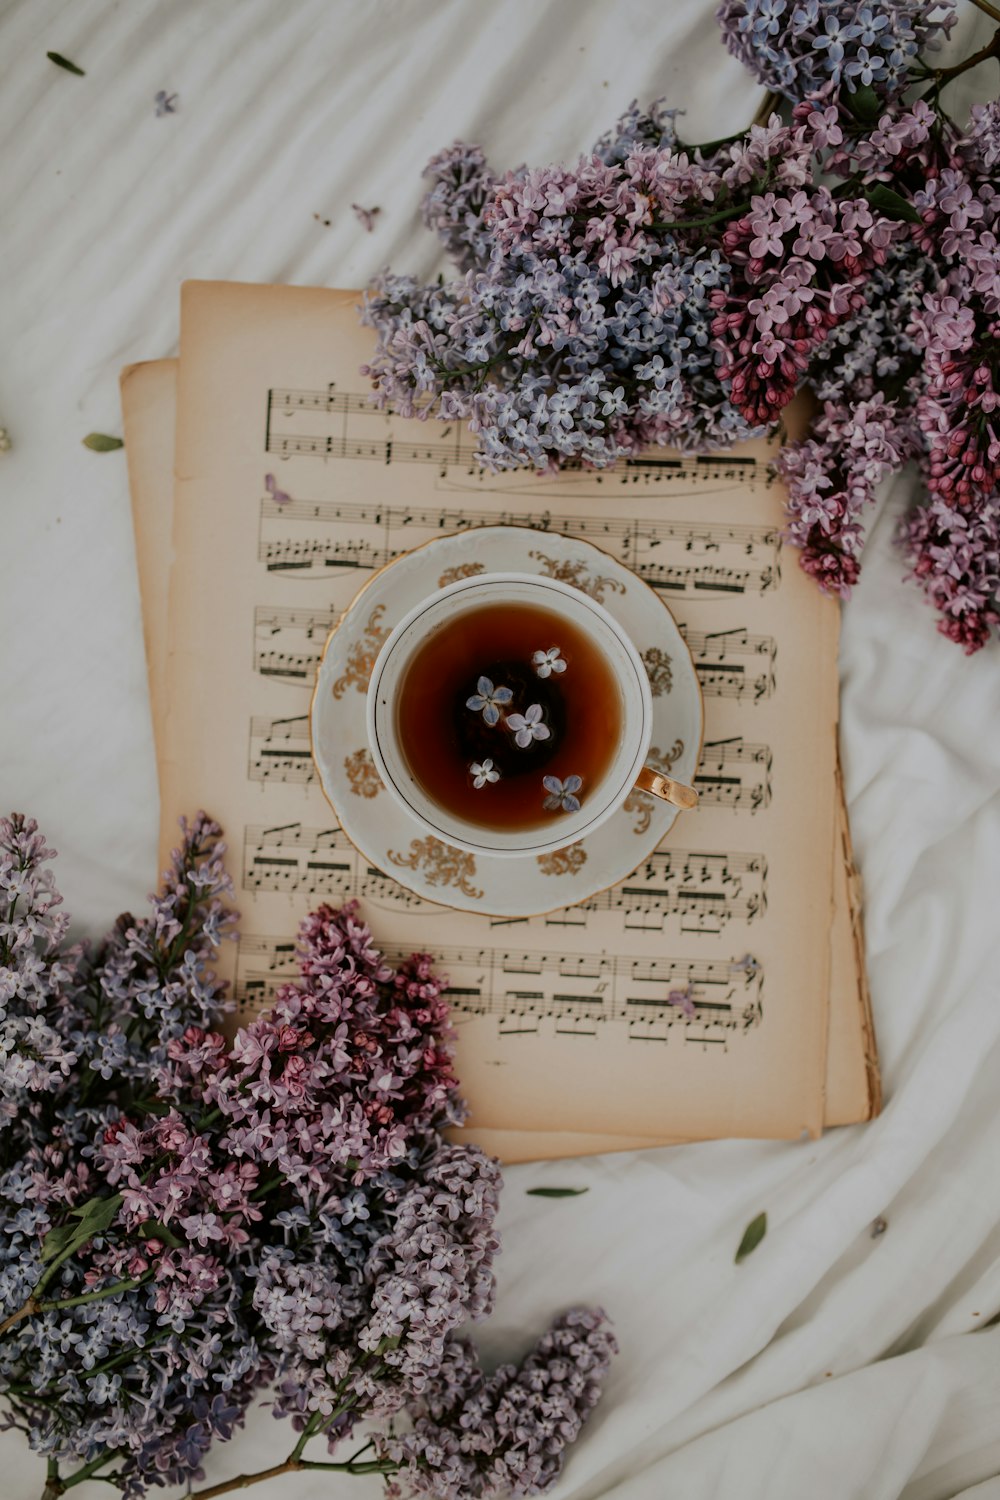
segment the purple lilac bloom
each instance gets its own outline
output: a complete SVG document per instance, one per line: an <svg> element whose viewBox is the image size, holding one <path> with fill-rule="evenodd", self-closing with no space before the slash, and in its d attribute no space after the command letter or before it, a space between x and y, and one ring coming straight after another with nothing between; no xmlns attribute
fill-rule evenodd
<svg viewBox="0 0 1000 1500"><path fill-rule="evenodd" d="M435 1373L411 1407L414 1418L413 1430L403 1435L377 1438L377 1450L401 1465L400 1477L410 1496L427 1496L439 1500L493 1500L497 1497L531 1495L551 1487L560 1474L567 1446L574 1440L600 1396L616 1343L601 1310L574 1309L561 1317L520 1365L503 1364L490 1376L482 1370L474 1347L463 1339L448 1341Z"/></svg>
<svg viewBox="0 0 1000 1500"><path fill-rule="evenodd" d="M860 517L873 500L877 484L913 453L916 440L912 422L899 412L896 404L879 395L855 404L827 402L808 439L783 446L774 466L788 487L789 540L802 549L801 564L825 590L847 596L859 575L863 534Z"/></svg>
<svg viewBox="0 0 1000 1500"><path fill-rule="evenodd" d="M761 83L797 102L815 95L831 85L853 92L862 86L874 87L884 95L898 94L907 84L916 59L941 44L957 20L953 0L869 0L722 0L716 13L728 49L752 71Z"/></svg>
<svg viewBox="0 0 1000 1500"><path fill-rule="evenodd" d="M226 1040L216 1028L226 1001L209 965L230 923L220 829L202 815L188 826L148 918L123 917L106 941L90 952L66 948L58 893L43 863L51 855L33 823L17 816L0 821L0 1087L7 1123L0 1166L0 1316L11 1320L0 1343L0 1386L13 1424L69 1487L84 1467L136 1500L153 1488L200 1479L207 1448L232 1436L256 1393L273 1384L273 1413L335 1448L359 1419L389 1416L409 1405L421 1416L446 1386L458 1327L486 1316L492 1305L500 1167L477 1148L446 1142L441 1132L465 1117L453 1072L445 984L425 954L389 964L350 904L339 912L323 906L301 924L298 981L281 986L269 1011ZM493 1473L527 1474L535 1487L556 1477L562 1451L596 1400L613 1343L599 1315L579 1314L558 1324L519 1373L492 1377L498 1408L492 1444L481 1449ZM544 1389L546 1415L533 1411L531 1393ZM375 1468L391 1474L396 1461L386 1455Z"/></svg>

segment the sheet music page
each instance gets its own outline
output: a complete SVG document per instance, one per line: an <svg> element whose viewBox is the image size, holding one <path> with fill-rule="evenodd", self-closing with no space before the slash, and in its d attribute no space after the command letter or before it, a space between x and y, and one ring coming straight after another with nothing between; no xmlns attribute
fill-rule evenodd
<svg viewBox="0 0 1000 1500"><path fill-rule="evenodd" d="M391 950L430 947L450 973L459 1039L459 1067L478 1127L662 1137L817 1132L823 1120L832 881L837 613L781 551L781 495L764 482L762 447L708 461L657 452L607 475L483 475L472 465L469 434L374 413L356 371L370 347L350 295L321 290L192 284L184 290L176 468L178 479L163 773L164 844L169 847L179 812L205 802L228 828L244 920L235 974L238 995L260 1000L292 965L294 921L316 900L358 895L378 938ZM693 647L706 696L706 743L698 782L703 804L681 820L623 899L611 894L570 911L515 924L453 913L417 900L359 860L343 839L312 777L306 721L312 667L330 625L371 570L408 547L462 525L505 519L584 535L627 562L667 596ZM692 979L699 999L694 1019L664 1004L669 989ZM291 501L277 506L264 486L270 471Z"/></svg>
<svg viewBox="0 0 1000 1500"><path fill-rule="evenodd" d="M163 700L167 647L167 610L174 503L173 462L176 421L177 360L163 360L130 366L122 373L121 394L143 611L154 732L158 742L162 739ZM863 945L854 915L860 916L860 892L849 888L856 879L841 781L838 771L838 823L841 841L835 848L830 1007L824 1125L856 1123L878 1112L880 1082L865 974ZM481 1130L474 1135L486 1149L508 1161L595 1154L670 1144L649 1138L564 1132Z"/></svg>

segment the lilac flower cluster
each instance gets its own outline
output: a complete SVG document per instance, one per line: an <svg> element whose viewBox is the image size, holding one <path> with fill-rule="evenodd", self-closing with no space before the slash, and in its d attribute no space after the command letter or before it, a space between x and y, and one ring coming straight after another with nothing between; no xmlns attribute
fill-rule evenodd
<svg viewBox="0 0 1000 1500"><path fill-rule="evenodd" d="M904 89L920 55L939 45L957 21L954 0L839 0L723 0L716 12L728 49L768 87L795 101L841 85L850 93L867 86L889 95Z"/></svg>
<svg viewBox="0 0 1000 1500"><path fill-rule="evenodd" d="M891 244L885 263L869 277L861 307L828 339L809 372L825 406L809 437L783 450L776 467L790 485L790 538L803 549L802 564L826 586L846 595L858 575L863 536L858 519L883 476L915 456L930 497L904 520L901 537L915 577L940 613L939 630L970 652L984 647L1000 622L1000 239L1000 197L993 181L1000 152L1000 110L992 106L976 109L968 136L960 136L920 101L901 113L881 115L875 128L838 148L829 163L843 177L866 173L882 182L891 177L906 192L899 197L907 215L908 236Z"/></svg>
<svg viewBox="0 0 1000 1500"><path fill-rule="evenodd" d="M462 1339L450 1340L443 1354L434 1386L412 1404L413 1430L402 1435L378 1438L378 1451L408 1467L412 1493L458 1500L491 1500L502 1495L527 1496L548 1488L559 1476L567 1443L574 1440L598 1399L616 1344L602 1311L571 1310L551 1328L520 1366L502 1365L490 1376L482 1371L474 1346Z"/></svg>
<svg viewBox="0 0 1000 1500"><path fill-rule="evenodd" d="M9 1424L23 1431L61 1487L93 1473L136 1500L153 1486L192 1482L211 1443L231 1437L256 1392L273 1385L273 1415L290 1419L300 1436L287 1465L294 1469L308 1440L323 1437L332 1453L360 1419L451 1407L452 1348L460 1325L486 1317L493 1303L499 1167L476 1148L447 1143L441 1132L465 1115L453 1071L444 983L425 954L389 965L350 905L338 913L323 906L301 925L298 981L280 986L271 1009L226 1040L219 1028L227 1001L209 966L232 920L222 903L229 890L218 827L202 816L188 828L148 919L123 918L96 951L68 950L58 894L42 863L50 856L34 824L17 817L0 821L0 991L4 999L0 1092L7 1127L0 1140L0 1382ZM554 1403L520 1412L516 1434L500 1421L483 1453L498 1474L512 1445L530 1451L532 1484L547 1483L597 1395L606 1363L582 1334L570 1349L556 1326L532 1356L532 1378L559 1394L566 1413L553 1428ZM326 1465L341 1472L393 1474L417 1494L426 1490L429 1460L417 1449L385 1450L364 1462L356 1457Z"/></svg>
<svg viewBox="0 0 1000 1500"><path fill-rule="evenodd" d="M478 459L489 469L611 466L653 443L704 451L777 427L781 412L797 391L811 384L823 407L812 432L777 463L792 487L789 534L819 585L846 595L859 573L864 511L883 476L916 456L930 496L902 527L913 574L941 614L940 630L972 651L986 643L998 625L998 374L1000 102L975 107L964 134L939 106L941 89L975 60L1000 55L1000 34L974 59L936 70L928 60L956 22L954 0L723 0L717 15L728 47L793 106L725 141L686 146L664 104L630 108L577 164L493 172L479 148L456 144L430 162L423 215L458 265L458 277L428 286L386 271L368 292L364 317L378 335L369 373L378 400L405 415L467 421L478 438Z"/></svg>

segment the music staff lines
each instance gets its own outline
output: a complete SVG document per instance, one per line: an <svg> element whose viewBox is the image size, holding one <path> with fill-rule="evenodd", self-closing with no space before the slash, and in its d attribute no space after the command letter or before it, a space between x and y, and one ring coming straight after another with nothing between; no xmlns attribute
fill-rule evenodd
<svg viewBox="0 0 1000 1500"><path fill-rule="evenodd" d="M745 1032L761 1022L765 974L753 956L711 961L681 957L637 958L612 953L578 954L511 948L505 950L444 945L436 951L439 964L450 980L447 993L456 1017L493 1017L500 1033L538 1029L542 1023L625 1023L636 1040L664 1040L675 1028L692 1041ZM295 976L295 942L251 933L239 939L236 972L236 999L241 1006L258 1008L281 982ZM387 956L398 961L403 955L388 950Z"/></svg>
<svg viewBox="0 0 1000 1500"><path fill-rule="evenodd" d="M472 516L462 508L381 506L350 502L289 500L280 504L266 493L260 500L259 559L269 571L300 577L332 576L341 571L370 571L383 567L421 540L490 525L526 526L541 532L551 529L597 543L636 571L650 586L669 597L758 593L778 587L782 541L777 529L738 523L632 520L625 517L570 514L554 519L548 511L483 510ZM301 535L290 523L303 523L313 534Z"/></svg>
<svg viewBox="0 0 1000 1500"><path fill-rule="evenodd" d="M450 467L461 467L469 477L494 478L476 456L477 442L464 423L430 422L425 430L432 436L413 441L414 424L405 418L401 429L391 408L382 408L371 394L339 390L334 384L321 391L274 388L268 391L264 450L280 458L299 457L432 465L445 475ZM670 456L652 451L640 457L624 459L609 478L625 484L641 477L649 481L682 479L694 483L707 479L755 483L766 467L753 458L735 455ZM298 418L303 418L323 431L300 431Z"/></svg>
<svg viewBox="0 0 1000 1500"><path fill-rule="evenodd" d="M681 624L704 695L756 702L771 697L775 689L776 642L771 635L751 635L743 627L710 633L689 631ZM337 618L337 611L258 606L254 615L254 667L260 675L292 683L311 683L321 658L324 643Z"/></svg>
<svg viewBox="0 0 1000 1500"><path fill-rule="evenodd" d="M772 754L768 744L747 742L741 736L704 743L700 765L693 780L702 804L754 811L770 805L772 794ZM308 715L287 718L253 717L250 722L248 765L248 779L260 783L276 782L310 785L317 779L312 759Z"/></svg>
<svg viewBox="0 0 1000 1500"><path fill-rule="evenodd" d="M724 740L704 742L700 764L694 778L694 784L699 793L700 804L756 811L771 804L772 792L772 753L768 744L747 742L741 737L732 737Z"/></svg>
<svg viewBox="0 0 1000 1500"><path fill-rule="evenodd" d="M767 902L767 862L761 854L710 853L672 848L656 850L623 883L563 912L551 913L543 920L551 928L585 927L589 912L610 911L620 913L626 930L664 931L672 918L677 920L679 932L719 935L732 921L753 922L765 913ZM315 828L296 823L272 826L254 825L244 828L241 882L244 890L342 900L360 896L379 906L418 910L430 905L362 858L339 827Z"/></svg>
<svg viewBox="0 0 1000 1500"><path fill-rule="evenodd" d="M252 717L250 723L248 762L248 779L257 782L297 783L306 786L316 781L316 773L312 758L308 715L301 715L288 718Z"/></svg>

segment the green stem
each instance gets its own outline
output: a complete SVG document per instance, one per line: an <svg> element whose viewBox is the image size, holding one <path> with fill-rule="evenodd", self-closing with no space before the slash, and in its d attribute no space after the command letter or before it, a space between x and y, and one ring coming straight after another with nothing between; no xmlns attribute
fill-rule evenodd
<svg viewBox="0 0 1000 1500"><path fill-rule="evenodd" d="M97 1475L97 1470L112 1462L121 1455L121 1450L112 1450L103 1453L68 1477L60 1481L61 1487L59 1494L77 1485Z"/></svg>
<svg viewBox="0 0 1000 1500"><path fill-rule="evenodd" d="M123 1280L98 1290L68 1298L38 1303L36 1311L40 1312L55 1311L71 1308L129 1291L147 1283L152 1279L154 1273L151 1269L139 1277Z"/></svg>
<svg viewBox="0 0 1000 1500"><path fill-rule="evenodd" d="M743 203L695 220L681 221L653 221L649 226L652 230L663 231L670 231L703 228L743 214L750 208L749 203Z"/></svg>
<svg viewBox="0 0 1000 1500"><path fill-rule="evenodd" d="M298 1462L308 1442L318 1429L322 1421L321 1413L313 1411L298 1441L289 1458L289 1462Z"/></svg>
<svg viewBox="0 0 1000 1500"><path fill-rule="evenodd" d="M33 1315L38 1309L38 1303L32 1294L22 1306L0 1323L0 1339L4 1336L9 1330L26 1317Z"/></svg>
<svg viewBox="0 0 1000 1500"><path fill-rule="evenodd" d="M214 1500L218 1497L291 1472L308 1471L337 1472L358 1475L377 1473L388 1476L398 1471L398 1465L389 1460L375 1460L361 1464L311 1461L290 1455L285 1461L268 1469L249 1474L243 1474L190 1494L189 1500Z"/></svg>
<svg viewBox="0 0 1000 1500"><path fill-rule="evenodd" d="M1000 11L996 8L987 0L972 0L973 4L984 13L1000 23Z"/></svg>
<svg viewBox="0 0 1000 1500"><path fill-rule="evenodd" d="M950 67L934 70L932 74L933 82L928 94L929 97L936 97L943 87L954 79L991 58L1000 59L1000 28L989 43L985 44L981 49L961 62ZM1000 13L991 7L988 10L983 0L973 0L983 9L1000 22Z"/></svg>

